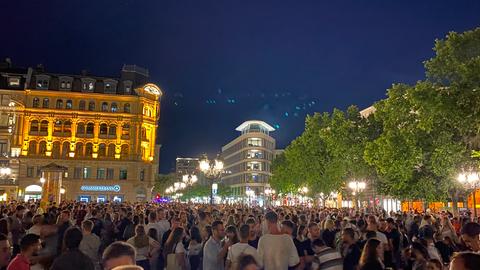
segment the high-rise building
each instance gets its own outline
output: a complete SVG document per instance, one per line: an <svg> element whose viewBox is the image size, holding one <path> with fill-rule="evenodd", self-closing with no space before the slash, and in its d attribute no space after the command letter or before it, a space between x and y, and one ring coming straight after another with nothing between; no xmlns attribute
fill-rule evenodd
<svg viewBox="0 0 480 270"><path fill-rule="evenodd" d="M199 167L199 158L193 158L177 157L176 160L176 172L175 170L177 180L182 181L184 175L189 175L191 176L196 175L198 181L194 184L196 185L208 185L209 183L202 173L200 172Z"/></svg>
<svg viewBox="0 0 480 270"><path fill-rule="evenodd" d="M39 198L42 190L40 167L53 163L68 168L63 179L64 199L88 201L122 200L139 201L149 199L158 169L158 155L159 147L155 145L157 125L160 111L160 98L162 93L158 86L148 82L148 70L132 65L126 65L122 68L120 77L103 77L90 75L83 71L81 75L62 74L46 72L43 67L16 69L8 62L0 66L0 81L1 115L6 117L6 128L11 131L7 141L9 162L12 166L15 194L8 194L8 197L23 199ZM0 123L0 147L2 142L2 123ZM14 169L15 160L18 160L18 166Z"/></svg>
<svg viewBox="0 0 480 270"><path fill-rule="evenodd" d="M276 129L262 121L252 120L243 123L235 129L242 134L228 144L222 147L222 157L224 161L225 171L229 172L222 177L222 182L232 188L234 196L244 196L247 190L252 190L258 195L263 193L265 188L269 186L269 180L271 176L271 164L275 154L275 139L269 135Z"/></svg>

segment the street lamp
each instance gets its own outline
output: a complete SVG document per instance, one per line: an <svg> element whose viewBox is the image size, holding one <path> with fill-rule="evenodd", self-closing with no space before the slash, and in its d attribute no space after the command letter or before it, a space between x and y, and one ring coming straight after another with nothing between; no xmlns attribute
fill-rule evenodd
<svg viewBox="0 0 480 270"><path fill-rule="evenodd" d="M301 195L302 194L301 200L302 198L302 204L306 205L305 204L305 196L309 191L308 187L304 186L300 188L299 187L298 191Z"/></svg>
<svg viewBox="0 0 480 270"><path fill-rule="evenodd" d="M359 181L355 180L348 183L348 187L352 190L352 195L354 196L355 200L355 205L357 206L357 210L359 208L358 205L358 194L362 192L366 187L366 183L363 181Z"/></svg>
<svg viewBox="0 0 480 270"><path fill-rule="evenodd" d="M249 204L251 205L251 201L252 199L255 195L255 191L251 189L247 189L245 192L245 193L247 196L249 200Z"/></svg>
<svg viewBox="0 0 480 270"><path fill-rule="evenodd" d="M271 196L275 195L276 191L274 189L270 188L266 188L264 191L265 196L266 194L267 200L270 204L270 196Z"/></svg>
<svg viewBox="0 0 480 270"><path fill-rule="evenodd" d="M207 155L204 155L202 159L200 160L199 164L199 168L201 172L215 184L216 180L220 179L224 171L224 164L222 160L220 160L217 156L217 158L213 160L209 160ZM213 204L214 202L214 195L216 194L216 190L213 189L213 185L212 186L210 199L210 203Z"/></svg>
<svg viewBox="0 0 480 270"><path fill-rule="evenodd" d="M198 181L198 177L195 175L187 174L189 175L183 175L182 178L182 182L189 186L191 186L197 182Z"/></svg>
<svg viewBox="0 0 480 270"><path fill-rule="evenodd" d="M43 184L46 182L46 179L43 177L40 178L40 183Z"/></svg>
<svg viewBox="0 0 480 270"><path fill-rule="evenodd" d="M461 173L460 173L457 178L459 182L468 187L469 187L473 188L473 192L472 196L474 217L477 217L476 204L476 195L477 185L480 179L480 178L477 172L473 171L469 171Z"/></svg>

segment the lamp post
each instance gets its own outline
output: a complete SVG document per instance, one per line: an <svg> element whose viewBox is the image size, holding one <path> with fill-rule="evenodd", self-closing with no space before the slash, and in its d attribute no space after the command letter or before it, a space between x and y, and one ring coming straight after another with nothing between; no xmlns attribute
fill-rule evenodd
<svg viewBox="0 0 480 270"><path fill-rule="evenodd" d="M469 187L473 188L473 192L472 196L473 206L474 217L477 217L476 204L476 195L477 185L480 179L480 178L477 172L473 171L468 171L466 172L460 173L458 176L458 181L467 187Z"/></svg>
<svg viewBox="0 0 480 270"><path fill-rule="evenodd" d="M302 198L301 197L302 201L302 204L305 205L305 196L308 192L309 191L308 187L304 186L300 188L299 187L298 192L301 194Z"/></svg>
<svg viewBox="0 0 480 270"><path fill-rule="evenodd" d="M352 190L352 195L354 196L355 200L355 205L357 209L359 209L358 200L358 194L362 192L366 187L366 183L363 181L359 181L355 180L348 183L348 187Z"/></svg>
<svg viewBox="0 0 480 270"><path fill-rule="evenodd" d="M186 184L187 186L191 186L197 182L198 181L198 177L195 175L187 174L182 176L182 182Z"/></svg>
<svg viewBox="0 0 480 270"><path fill-rule="evenodd" d="M248 199L250 206L252 202L251 202L253 197L255 196L255 191L251 189L247 189L246 192L245 192L248 198Z"/></svg>
<svg viewBox="0 0 480 270"><path fill-rule="evenodd" d="M214 202L214 195L216 194L218 186L216 182L219 178L220 179L224 171L224 164L222 160L220 160L217 156L217 158L213 160L209 160L207 155L204 155L202 159L200 160L199 164L199 168L202 173L208 178L212 180L212 186L210 198L210 203L213 204ZM213 188L216 187L215 189Z"/></svg>
<svg viewBox="0 0 480 270"><path fill-rule="evenodd" d="M266 188L264 192L266 196L268 204L267 206L271 205L270 204L270 196L271 196L275 195L276 191L274 189L270 188Z"/></svg>

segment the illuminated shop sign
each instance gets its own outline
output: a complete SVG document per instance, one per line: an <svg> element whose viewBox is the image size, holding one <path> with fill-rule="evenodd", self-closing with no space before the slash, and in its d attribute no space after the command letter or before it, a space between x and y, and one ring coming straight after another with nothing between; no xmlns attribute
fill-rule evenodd
<svg viewBox="0 0 480 270"><path fill-rule="evenodd" d="M84 185L79 188L83 191L94 191L103 192L101 191L119 192L121 189L120 185L106 186L100 186L96 185L92 186L88 186Z"/></svg>

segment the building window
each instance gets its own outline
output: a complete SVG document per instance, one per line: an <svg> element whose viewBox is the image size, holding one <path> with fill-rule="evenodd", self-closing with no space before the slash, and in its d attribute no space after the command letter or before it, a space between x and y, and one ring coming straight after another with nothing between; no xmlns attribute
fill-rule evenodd
<svg viewBox="0 0 480 270"><path fill-rule="evenodd" d="M106 177L106 173L105 168L98 168L97 171L97 179L105 179Z"/></svg>
<svg viewBox="0 0 480 270"><path fill-rule="evenodd" d="M142 169L140 172L140 173L139 177L140 181L144 181L145 175L145 169Z"/></svg>
<svg viewBox="0 0 480 270"><path fill-rule="evenodd" d="M90 101L88 106L88 110L90 111L94 111L95 109L95 102L94 101Z"/></svg>
<svg viewBox="0 0 480 270"><path fill-rule="evenodd" d="M89 167L84 167L82 171L82 178L85 179L90 179L92 175L92 169Z"/></svg>
<svg viewBox="0 0 480 270"><path fill-rule="evenodd" d="M115 102L111 104L111 112L117 112L118 108L117 104Z"/></svg>
<svg viewBox="0 0 480 270"><path fill-rule="evenodd" d="M102 123L100 126L100 129L99 134L102 135L106 135L108 131L108 127L106 123Z"/></svg>
<svg viewBox="0 0 480 270"><path fill-rule="evenodd" d="M31 166L27 166L27 177L31 177L30 178L34 177L34 171L35 167Z"/></svg>
<svg viewBox="0 0 480 270"><path fill-rule="evenodd" d="M119 174L119 179L122 180L127 180L127 169L120 169Z"/></svg>
<svg viewBox="0 0 480 270"><path fill-rule="evenodd" d="M18 77L9 77L8 80L8 85L12 87L15 87L20 86L20 78Z"/></svg>
<svg viewBox="0 0 480 270"><path fill-rule="evenodd" d="M44 156L46 155L47 145L46 141L43 141L39 143L39 155Z"/></svg>
<svg viewBox="0 0 480 270"><path fill-rule="evenodd" d="M128 123L124 123L122 127L122 137L126 138L130 137L129 136L130 127Z"/></svg>
<svg viewBox="0 0 480 270"><path fill-rule="evenodd" d="M56 104L56 109L63 109L63 100L61 99L57 99Z"/></svg>
<svg viewBox="0 0 480 270"><path fill-rule="evenodd" d="M0 155L6 157L8 157L8 151L7 142L5 141L0 141Z"/></svg>
<svg viewBox="0 0 480 270"><path fill-rule="evenodd" d="M93 153L93 144L91 143L87 143L85 146L85 156L89 158L91 158Z"/></svg>
<svg viewBox="0 0 480 270"><path fill-rule="evenodd" d="M30 141L29 144L28 154L31 155L36 155L37 153L37 142L35 141Z"/></svg>
<svg viewBox="0 0 480 270"><path fill-rule="evenodd" d="M79 110L85 110L86 106L86 104L84 100L81 100L79 103Z"/></svg>
<svg viewBox="0 0 480 270"><path fill-rule="evenodd" d="M54 133L57 135L62 132L62 121L60 120L56 120L54 123Z"/></svg>
<svg viewBox="0 0 480 270"><path fill-rule="evenodd" d="M103 102L101 106L101 110L104 112L107 112L108 110L108 103L107 102Z"/></svg>
<svg viewBox="0 0 480 270"><path fill-rule="evenodd" d="M129 155L129 146L126 144L125 144L121 146L121 158L124 159L128 159Z"/></svg>
<svg viewBox="0 0 480 270"><path fill-rule="evenodd" d="M93 92L94 90L94 86L95 80L91 79L82 79L82 91L85 92Z"/></svg>
<svg viewBox="0 0 480 270"><path fill-rule="evenodd" d="M49 108L49 98L44 98L43 100L42 107L45 108Z"/></svg>
<svg viewBox="0 0 480 270"><path fill-rule="evenodd" d="M74 179L78 179L82 178L82 176L83 168L79 167L75 167L74 170Z"/></svg>
<svg viewBox="0 0 480 270"><path fill-rule="evenodd" d="M112 124L109 126L108 135L111 136L115 136L116 134L116 125Z"/></svg>
<svg viewBox="0 0 480 270"><path fill-rule="evenodd" d="M48 89L49 83L49 78L51 77L44 75L40 75L36 76L36 89Z"/></svg>
<svg viewBox="0 0 480 270"><path fill-rule="evenodd" d="M75 157L83 157L83 143L79 142L77 144L76 142Z"/></svg>
<svg viewBox="0 0 480 270"><path fill-rule="evenodd" d="M72 100L68 100L67 99L65 108L68 109L72 109Z"/></svg>
<svg viewBox="0 0 480 270"><path fill-rule="evenodd" d="M262 139L258 138L248 138L247 141L248 146L262 146Z"/></svg>
<svg viewBox="0 0 480 270"><path fill-rule="evenodd" d="M48 131L48 121L46 120L42 120L40 123L40 132L43 133L47 133Z"/></svg>
<svg viewBox="0 0 480 270"><path fill-rule="evenodd" d="M132 81L124 81L124 85L125 93L129 94L130 92L131 94L132 85Z"/></svg>
<svg viewBox="0 0 480 270"><path fill-rule="evenodd" d="M39 129L39 122L37 120L33 120L30 124L30 132L31 134L35 134L38 133Z"/></svg>
<svg viewBox="0 0 480 270"><path fill-rule="evenodd" d="M70 90L72 85L73 78L69 77L59 77L60 85L60 89L63 90Z"/></svg>
<svg viewBox="0 0 480 270"><path fill-rule="evenodd" d="M125 104L124 105L124 112L126 113L130 113L130 105L131 104L127 103Z"/></svg>
<svg viewBox="0 0 480 270"><path fill-rule="evenodd" d="M33 107L34 108L38 108L39 106L39 101L40 103L39 98L35 97L33 100L32 108Z"/></svg>
<svg viewBox="0 0 480 270"><path fill-rule="evenodd" d="M63 158L67 158L68 156L69 151L70 153L70 143L66 141L64 142L63 142L62 146L62 150L61 157Z"/></svg>
<svg viewBox="0 0 480 270"><path fill-rule="evenodd" d="M98 157L102 158L106 157L106 145L102 143L103 144L99 144L98 151Z"/></svg>
<svg viewBox="0 0 480 270"><path fill-rule="evenodd" d="M107 168L106 175L106 179L110 180L114 179L114 169L112 168Z"/></svg>
<svg viewBox="0 0 480 270"><path fill-rule="evenodd" d="M86 134L89 135L93 135L94 131L94 123L91 123L91 122L87 124L86 130Z"/></svg>
<svg viewBox="0 0 480 270"><path fill-rule="evenodd" d="M108 156L110 158L114 158L115 156L115 144L109 144L108 149L107 157Z"/></svg>

